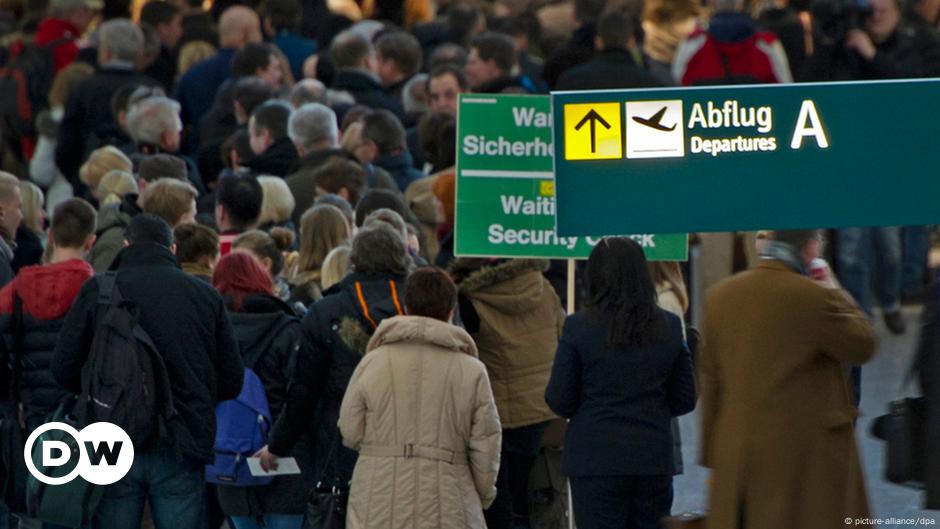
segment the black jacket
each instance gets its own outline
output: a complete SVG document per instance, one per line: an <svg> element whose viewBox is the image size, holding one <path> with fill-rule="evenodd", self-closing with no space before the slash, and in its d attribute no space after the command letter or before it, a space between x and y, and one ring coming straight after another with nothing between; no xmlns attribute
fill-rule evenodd
<svg viewBox="0 0 940 529"><path fill-rule="evenodd" d="M115 120L111 112L111 99L114 93L126 84L135 83L156 87L156 82L148 77L127 68L105 66L100 68L94 75L81 83L70 92L65 107L64 115L59 128L59 137L55 154L55 162L58 168L74 187L81 189L83 185L79 182L78 173L89 152L88 146L98 147L101 140L95 139L114 136Z"/></svg>
<svg viewBox="0 0 940 529"><path fill-rule="evenodd" d="M607 326L588 312L582 311L566 318L546 394L546 403L560 416L571 419L567 431L561 470L568 476L670 475L675 473L671 418L691 411L695 407L696 393L691 356L685 343L679 318L658 308L660 317L666 318L666 334L659 342L644 347L616 348L609 346Z"/></svg>
<svg viewBox="0 0 940 529"><path fill-rule="evenodd" d="M269 446L272 453L282 455L288 453L305 431L312 431L314 441L315 479L323 478L344 483L350 481L357 453L342 446L337 425L340 405L352 374L361 359L374 327L386 318L400 313L401 300L393 296L393 292L403 293L404 277L384 275L365 275L353 273L324 293L325 297L312 306L303 320L303 340L291 377L286 404L269 438ZM361 285L363 296L371 323L367 318L357 295L356 283ZM395 283L394 292L390 283Z"/></svg>
<svg viewBox="0 0 940 529"><path fill-rule="evenodd" d="M287 394L288 374L289 368L301 343L301 322L286 304L273 296L259 294L247 296L239 310L234 310L232 298L224 297L242 359L247 367L252 368L263 383L272 418L276 418L281 411ZM292 514L303 514L306 503L306 488L302 475L276 477L267 487L242 487L218 486L219 503L227 516L250 516L265 512ZM309 449L307 443L299 443L291 453L306 472L309 467ZM248 364L253 359L257 361L252 365Z"/></svg>
<svg viewBox="0 0 940 529"><path fill-rule="evenodd" d="M338 71L330 88L335 90L346 91L352 95L356 103L364 105L374 109L385 109L390 111L403 121L405 117L403 107L395 98L386 94L379 81L363 71L347 69Z"/></svg>
<svg viewBox="0 0 940 529"><path fill-rule="evenodd" d="M18 228L16 234L16 247L14 251L14 257L11 263L11 267L14 273L17 273L21 268L38 264L41 262L44 250L41 240L37 234L22 224Z"/></svg>
<svg viewBox="0 0 940 529"><path fill-rule="evenodd" d="M940 444L940 306L940 293L937 282L927 289L928 294L922 314L922 326L916 361L916 368L921 388L927 401L927 434L926 447L934 447L926 452L927 463L926 476L926 509L940 510L940 453L936 449Z"/></svg>
<svg viewBox="0 0 940 529"><path fill-rule="evenodd" d="M243 164L252 170L255 175L269 175L278 176L282 178L286 177L299 158L296 148L288 136L277 140L272 144L262 153L253 157Z"/></svg>
<svg viewBox="0 0 940 529"><path fill-rule="evenodd" d="M399 189L403 194L411 183L424 177L425 175L414 167L413 159L407 149L402 149L396 154L384 154L375 160L374 165L388 172L396 182Z"/></svg>
<svg viewBox="0 0 940 529"><path fill-rule="evenodd" d="M596 28L594 24L584 24L573 32L572 36L567 44L547 58L543 67L543 77L548 86L554 89L557 82L563 72L575 66L588 62L593 56L595 49Z"/></svg>
<svg viewBox="0 0 940 529"><path fill-rule="evenodd" d="M119 271L116 284L125 298L139 307L141 327L149 334L167 366L174 403L181 419L178 430L172 433L179 454L199 463L212 462L215 436L215 407L218 401L234 398L239 394L243 379L243 366L231 324L221 298L212 287L182 271L169 249L155 244L136 244L121 250L110 269ZM81 391L81 370L88 356L96 326L98 285L96 281L88 281L83 287L74 305L67 315L56 347L53 373L57 382L75 394Z"/></svg>
<svg viewBox="0 0 940 529"><path fill-rule="evenodd" d="M872 60L866 60L852 50L847 50L841 42L831 46L817 43L815 52L805 60L802 79L806 81L832 81L919 78L940 75L940 46L936 42L908 27L900 27L884 42L876 45L876 53Z"/></svg>
<svg viewBox="0 0 940 529"><path fill-rule="evenodd" d="M565 71L559 78L555 86L555 90L615 89L624 88L639 88L656 87L660 85L648 73L638 66L631 54L625 49L609 49L597 53L590 62L573 67Z"/></svg>

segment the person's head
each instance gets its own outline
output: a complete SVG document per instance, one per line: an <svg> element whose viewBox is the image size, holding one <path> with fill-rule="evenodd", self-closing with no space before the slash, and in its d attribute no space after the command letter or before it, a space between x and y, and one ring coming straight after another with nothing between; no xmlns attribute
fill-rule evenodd
<svg viewBox="0 0 940 529"><path fill-rule="evenodd" d="M483 12L477 4L473 2L463 2L452 6L447 10L445 23L448 31L459 45L465 46L473 35L485 31L486 27L486 19Z"/></svg>
<svg viewBox="0 0 940 529"><path fill-rule="evenodd" d="M54 249L60 249L78 251L84 253L90 251L95 241L95 236L97 215L93 207L83 199L77 198L70 198L57 205L53 212L53 217L49 233L49 240Z"/></svg>
<svg viewBox="0 0 940 529"><path fill-rule="evenodd" d="M140 14L140 22L150 25L154 30L161 44L168 49L175 49L183 35L182 16L179 5L165 0L150 0L142 8Z"/></svg>
<svg viewBox="0 0 940 529"><path fill-rule="evenodd" d="M20 188L22 203L21 209L23 214L23 218L21 222L24 227L40 235L44 233L46 216L44 205L45 197L43 191L33 183L22 179L18 184Z"/></svg>
<svg viewBox="0 0 940 529"><path fill-rule="evenodd" d="M739 12L744 10L745 6L745 2L742 0L712 0L713 13L730 12Z"/></svg>
<svg viewBox="0 0 940 529"><path fill-rule="evenodd" d="M351 247L346 243L335 248L329 252L324 260L320 270L320 281L323 292L343 280L342 279L349 273L350 263L349 257L351 252Z"/></svg>
<svg viewBox="0 0 940 529"><path fill-rule="evenodd" d="M381 208L372 212L368 215L363 223L363 228L367 228L374 225L383 224L389 227L397 233L407 245L409 234L407 225L400 214L388 208Z"/></svg>
<svg viewBox="0 0 940 529"><path fill-rule="evenodd" d="M339 157L333 157L313 173L312 178L318 195L327 194L335 194L340 196L351 205L357 204L366 186L366 174L361 165L350 160Z"/></svg>
<svg viewBox="0 0 940 529"><path fill-rule="evenodd" d="M127 119L130 108L140 102L151 97L162 96L166 95L163 89L159 87L144 85L134 82L123 85L117 89L112 96L110 102L110 106L113 118L116 122L120 129L129 135Z"/></svg>
<svg viewBox="0 0 940 529"><path fill-rule="evenodd" d="M434 48L429 57L427 63L427 68L430 73L443 66L452 66L458 69L462 72L467 60L468 54L467 50L463 47L454 43L444 43Z"/></svg>
<svg viewBox="0 0 940 529"><path fill-rule="evenodd" d="M140 191L137 181L132 173L120 170L110 170L101 179L97 187L92 191L92 195L97 199L102 207L112 204L120 203L127 194L138 194Z"/></svg>
<svg viewBox="0 0 940 529"><path fill-rule="evenodd" d="M263 80L273 89L279 87L282 77L282 73L277 53L272 45L264 43L248 43L235 53L231 66L231 73L234 78L253 76Z"/></svg>
<svg viewBox="0 0 940 529"><path fill-rule="evenodd" d="M353 270L360 274L371 275L384 275L407 276L413 266L413 262L400 235L391 228L383 224L360 229L353 239L350 260Z"/></svg>
<svg viewBox="0 0 940 529"><path fill-rule="evenodd" d="M932 27L936 27L940 16L940 0L913 0L907 3L905 11L909 19L918 19L923 22Z"/></svg>
<svg viewBox="0 0 940 529"><path fill-rule="evenodd" d="M290 106L282 101L277 100L267 102L259 106L253 111L249 120L249 130L251 149L256 156L263 153L277 141L288 137L288 124L292 110Z"/></svg>
<svg viewBox="0 0 940 529"><path fill-rule="evenodd" d="M666 285L673 293L678 300L681 308L683 312L687 310L689 305L688 293L685 282L679 263L674 261L648 261L648 269L652 280L657 289L662 285Z"/></svg>
<svg viewBox="0 0 940 529"><path fill-rule="evenodd" d="M801 259L804 265L808 267L813 260L820 257L822 254L824 242L822 230L817 229L807 229L803 230L775 230L770 238L775 242L788 245L793 252Z"/></svg>
<svg viewBox="0 0 940 529"><path fill-rule="evenodd" d="M51 108L64 108L66 102L71 91L79 84L93 75L94 71L93 67L83 62L73 62L73 63L59 71L56 75L51 86L48 98L48 101Z"/></svg>
<svg viewBox="0 0 940 529"><path fill-rule="evenodd" d="M404 127L398 118L391 111L380 109L368 114L363 120L362 140L358 155L363 162L372 162L381 156L389 154L396 154L406 147L406 137Z"/></svg>
<svg viewBox="0 0 940 529"><path fill-rule="evenodd" d="M617 346L633 346L647 344L659 335L661 317L656 305L657 299L656 289L650 276L644 252L639 243L627 237L606 237L595 246L589 257L586 272L587 299L584 305L608 327L608 343Z"/></svg>
<svg viewBox="0 0 940 529"><path fill-rule="evenodd" d="M127 128L132 139L139 144L147 144L156 146L163 151L173 153L179 151L182 128L182 122L180 116L180 104L175 100L162 96L148 97L132 105L127 115Z"/></svg>
<svg viewBox="0 0 940 529"><path fill-rule="evenodd" d="M333 206L340 210L343 214L348 226L350 234L354 234L357 228L355 221L355 211L348 201L341 196L336 194L325 194L323 195L318 195L314 201L314 206L324 204Z"/></svg>
<svg viewBox="0 0 940 529"><path fill-rule="evenodd" d="M263 198L261 212L258 221L258 226L265 226L269 224L279 224L285 222L290 219L295 207L295 200L291 192L284 179L274 176L259 176L257 179L263 190Z"/></svg>
<svg viewBox="0 0 940 529"><path fill-rule="evenodd" d="M599 50L634 49L636 43L634 31L636 23L625 10L617 9L603 14L599 19L597 23L597 34L595 38L595 47Z"/></svg>
<svg viewBox="0 0 940 529"><path fill-rule="evenodd" d="M250 253L242 251L236 251L223 256L218 262L213 270L212 279L213 285L221 295L229 299L231 308L238 312L243 306L244 300L247 296L255 294L274 294L274 285L272 277L267 273L259 261Z"/></svg>
<svg viewBox="0 0 940 529"><path fill-rule="evenodd" d="M225 10L220 17L218 22L219 42L221 47L239 49L249 43L262 43L262 36L259 17L253 9L245 6L235 5Z"/></svg>
<svg viewBox="0 0 940 529"><path fill-rule="evenodd" d="M104 6L103 0L50 0L48 8L48 14L53 17L66 20L75 26L82 33L87 29L99 14Z"/></svg>
<svg viewBox="0 0 940 529"><path fill-rule="evenodd" d="M429 101L429 111L434 112L446 112L456 117L457 111L458 95L467 91L467 81L461 69L452 65L442 65L431 71L428 83Z"/></svg>
<svg viewBox="0 0 940 529"><path fill-rule="evenodd" d="M135 64L144 46L144 35L140 28L131 21L123 18L117 18L106 21L98 29L98 61L101 66L113 63L122 63Z"/></svg>
<svg viewBox="0 0 940 529"><path fill-rule="evenodd" d="M293 0L266 0L264 3L263 14L265 30L272 37L281 31L295 32L299 29L301 17L301 10L300 3Z"/></svg>
<svg viewBox="0 0 940 529"><path fill-rule="evenodd" d="M176 248L177 261L181 264L194 264L211 270L217 262L220 252L219 236L214 230L201 224L191 223L178 225L173 231Z"/></svg>
<svg viewBox="0 0 940 529"><path fill-rule="evenodd" d="M328 149L334 149L338 147L338 137L339 133L335 113L328 107L319 103L308 103L299 107L291 114L288 125L289 136L297 148L300 154L304 155L316 151Z"/></svg>
<svg viewBox="0 0 940 529"><path fill-rule="evenodd" d="M360 199L355 208L356 215L355 216L357 226L362 227L369 214L376 210L384 208L392 210L405 218L404 212L407 207L400 194L384 189L369 189Z"/></svg>
<svg viewBox="0 0 940 529"><path fill-rule="evenodd" d="M0 172L0 235L9 240L13 239L18 228L23 218L22 205L22 198L18 180L14 175L4 172Z"/></svg>
<svg viewBox="0 0 940 529"><path fill-rule="evenodd" d="M260 184L254 176L237 174L220 179L217 191L217 202L215 210L216 223L221 232L232 231L243 232L256 225L260 213L263 200L263 190Z"/></svg>
<svg viewBox="0 0 940 529"><path fill-rule="evenodd" d="M346 30L337 35L330 45L329 53L336 70L349 69L358 69L375 72L375 53L371 42L361 34L350 30Z"/></svg>
<svg viewBox="0 0 940 529"><path fill-rule="evenodd" d="M402 91L402 104L404 112L408 115L419 115L427 112L429 99L427 90L428 80L428 75L423 73L418 73L409 79L405 84Z"/></svg>
<svg viewBox="0 0 940 529"><path fill-rule="evenodd" d="M172 227L195 222L196 210L196 201L198 197L198 192L191 184L179 180L164 178L148 186L140 198L143 211L154 214L164 219Z"/></svg>
<svg viewBox="0 0 940 529"><path fill-rule="evenodd" d="M293 232L284 228L275 228L269 233L259 230L251 230L241 234L233 241L232 249L238 251L244 251L253 255L272 278L277 277L282 271L284 267L284 252L288 250L294 241Z"/></svg>
<svg viewBox="0 0 940 529"><path fill-rule="evenodd" d="M327 255L331 250L346 242L350 235L346 219L341 211L332 205L323 204L314 206L305 212L301 218L300 227L300 249L297 261L297 273L309 272L320 270Z"/></svg>
<svg viewBox="0 0 940 529"><path fill-rule="evenodd" d="M239 125L247 123L254 110L262 104L274 97L274 91L271 85L267 82L259 77L252 75L253 76L243 77L236 82L232 90L233 107L236 120Z"/></svg>
<svg viewBox="0 0 940 529"><path fill-rule="evenodd" d="M188 170L185 163L182 159L172 155L163 153L143 157L139 162L137 174L138 180L137 184L141 193L145 192L149 184L156 182L161 179L167 178L182 181L188 181Z"/></svg>
<svg viewBox="0 0 940 529"><path fill-rule="evenodd" d="M575 19L583 25L596 23L605 7L608 0L575 0L574 5L574 13Z"/></svg>
<svg viewBox="0 0 940 529"><path fill-rule="evenodd" d="M80 181L93 190L97 188L101 180L105 174L112 170L118 170L130 173L133 169L133 165L130 159L114 146L106 146L95 150L81 167L79 171L79 177Z"/></svg>
<svg viewBox="0 0 940 529"><path fill-rule="evenodd" d="M296 111L306 104L312 103L327 104L327 89L323 82L316 79L300 79L292 88L289 94L289 101Z"/></svg>
<svg viewBox="0 0 940 529"><path fill-rule="evenodd" d="M451 172L446 172L437 176L432 185L432 191L440 204L443 211L444 222L449 226L454 226L455 210L455 175Z"/></svg>
<svg viewBox="0 0 940 529"><path fill-rule="evenodd" d="M465 73L470 89L477 90L491 82L503 77L511 75L516 64L516 51L513 39L503 34L489 32L478 35L472 39L467 63L465 67Z"/></svg>
<svg viewBox="0 0 940 529"><path fill-rule="evenodd" d="M375 43L377 64L377 74L383 86L390 86L415 75L421 70L423 55L421 46L417 39L409 33L404 31L393 31L382 34Z"/></svg>
<svg viewBox="0 0 940 529"><path fill-rule="evenodd" d="M425 115L418 123L418 137L427 162L431 164L433 173L455 165L456 157L456 121L454 115L449 113L431 113Z"/></svg>
<svg viewBox="0 0 940 529"><path fill-rule="evenodd" d="M155 215L147 213L142 213L133 217L131 221L125 229L124 234L124 239L127 245L130 246L141 244L149 244L158 245L171 251L175 250L173 232L169 224L161 218Z"/></svg>
<svg viewBox="0 0 940 529"><path fill-rule="evenodd" d="M227 168L237 171L244 167L245 163L255 156L251 148L250 136L248 132L245 128L240 128L223 142L220 148L222 160Z"/></svg>
<svg viewBox="0 0 940 529"><path fill-rule="evenodd" d="M414 271L408 278L404 293L405 310L408 315L426 317L450 323L456 306L458 289L447 273L437 267L423 267Z"/></svg>
<svg viewBox="0 0 940 529"><path fill-rule="evenodd" d="M865 23L865 29L875 44L880 44L887 41L895 32L901 21L901 11L898 0L870 0L871 13Z"/></svg>
<svg viewBox="0 0 940 529"><path fill-rule="evenodd" d="M177 65L177 75L181 76L188 72L193 66L210 58L215 55L217 51L214 45L204 41L199 40L186 43L180 50Z"/></svg>

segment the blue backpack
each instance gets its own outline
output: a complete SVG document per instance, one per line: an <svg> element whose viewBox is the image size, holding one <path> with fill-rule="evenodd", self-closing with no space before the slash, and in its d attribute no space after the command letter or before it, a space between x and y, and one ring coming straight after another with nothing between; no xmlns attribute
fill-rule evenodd
<svg viewBox="0 0 940 529"><path fill-rule="evenodd" d="M246 367L244 371L244 380L242 389L237 398L219 403L216 409L217 430L214 448L215 459L213 464L205 466L206 482L242 487L268 485L274 477L256 477L251 474L246 460L266 444L271 427L272 421L268 402L262 382L252 369Z"/></svg>

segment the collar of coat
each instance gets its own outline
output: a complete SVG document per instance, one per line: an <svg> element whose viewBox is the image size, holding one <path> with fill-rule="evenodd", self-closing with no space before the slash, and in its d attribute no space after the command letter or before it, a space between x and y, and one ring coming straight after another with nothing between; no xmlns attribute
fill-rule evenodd
<svg viewBox="0 0 940 529"><path fill-rule="evenodd" d="M494 265L485 264L473 266L480 260L470 259L458 259L451 268L455 280L463 292L474 292L515 278L532 271L545 272L549 266L549 262L545 260L521 259L510 259Z"/></svg>
<svg viewBox="0 0 940 529"><path fill-rule="evenodd" d="M475 343L466 331L449 323L427 317L417 316L396 316L382 321L368 343L367 352L371 352L386 345L399 345L405 347L416 345L432 345L456 352L462 353L477 358L478 352Z"/></svg>

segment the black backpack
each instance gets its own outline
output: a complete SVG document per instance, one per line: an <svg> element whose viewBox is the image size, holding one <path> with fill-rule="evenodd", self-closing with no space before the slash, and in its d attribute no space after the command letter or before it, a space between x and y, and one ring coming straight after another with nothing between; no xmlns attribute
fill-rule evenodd
<svg viewBox="0 0 940 529"><path fill-rule="evenodd" d="M55 74L54 51L61 45L71 40L65 36L42 46L31 43L25 44L19 54L12 58L7 65L0 69L0 133L7 147L21 159L25 161L21 144L22 139L37 139L37 132L35 122L39 113L48 107L48 97Z"/></svg>
<svg viewBox="0 0 940 529"><path fill-rule="evenodd" d="M154 436L167 441L169 422L176 416L166 366L148 334L138 323L139 310L136 305L123 298L116 283L117 271L98 275L98 316L96 330L88 358L83 368L82 379L82 393L79 398L76 416L81 424L85 425L101 421L113 423L122 428L135 443L153 440Z"/></svg>

